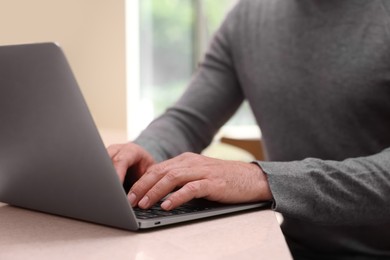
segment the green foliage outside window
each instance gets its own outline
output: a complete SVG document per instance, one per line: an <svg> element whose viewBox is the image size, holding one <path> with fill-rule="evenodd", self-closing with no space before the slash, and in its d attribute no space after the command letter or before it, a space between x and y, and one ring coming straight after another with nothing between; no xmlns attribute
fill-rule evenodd
<svg viewBox="0 0 390 260"><path fill-rule="evenodd" d="M213 34L217 30L233 0L140 0L140 5L141 57L140 61L141 73L141 95L143 99L149 100L153 107L154 117L158 116L169 106L179 98L187 85L194 71L194 65L197 61L193 61L194 46L197 39L194 38L196 28L194 25L196 19L206 19L202 21L207 27L203 28L208 34L208 40L211 40ZM240 109L238 115L232 120L233 124L243 124L254 123L253 118L246 103L245 102L243 108ZM195 12L195 5L201 1L203 14L200 18L198 13Z"/></svg>
<svg viewBox="0 0 390 260"><path fill-rule="evenodd" d="M140 6L141 46L141 90L142 96L150 98L154 104L155 116L161 113L179 97L188 83L193 72L193 34L195 13L194 12L194 0L140 0ZM229 1L203 0L203 5L210 33L211 34L217 29L224 16L226 6Z"/></svg>

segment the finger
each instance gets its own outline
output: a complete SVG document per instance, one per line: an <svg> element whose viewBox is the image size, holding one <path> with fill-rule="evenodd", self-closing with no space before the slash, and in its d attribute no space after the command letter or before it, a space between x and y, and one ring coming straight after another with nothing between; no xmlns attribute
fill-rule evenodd
<svg viewBox="0 0 390 260"><path fill-rule="evenodd" d="M158 201L158 199L156 200L162 192L163 191L156 192L156 189L151 189L165 176L166 172L160 165L161 164L150 167L146 172L132 187L128 195L128 198L132 205L132 206L136 206L138 204L142 201L142 202L139 206L142 208L148 208ZM152 198L152 200L149 199Z"/></svg>
<svg viewBox="0 0 390 260"><path fill-rule="evenodd" d="M155 204L177 187L189 182L199 179L199 173L192 171L188 168L186 169L182 168L170 170L168 172L160 166L158 167L151 167L151 170L141 178L138 182L134 184L131 192L137 195L139 199L138 205L142 208L148 208Z"/></svg>
<svg viewBox="0 0 390 260"><path fill-rule="evenodd" d="M122 145L116 144L112 144L114 145L111 145L106 149L110 157L111 158L112 158L119 152Z"/></svg>
<svg viewBox="0 0 390 260"><path fill-rule="evenodd" d="M178 186L182 186L186 183L204 178L206 171L200 171L194 170L194 161L196 166L198 160L204 160L203 156L191 153L186 153L166 161L162 162L151 167L148 170L140 180L134 184L128 195L129 200L133 206L137 205L143 208L149 208L164 197L170 192Z"/></svg>
<svg viewBox="0 0 390 260"><path fill-rule="evenodd" d="M127 146L122 146L122 149L115 153L113 153L112 160L115 169L122 183L123 183L124 180L126 175L127 169L137 163L137 159L139 159L134 155L136 154L132 149L128 148L125 147Z"/></svg>
<svg viewBox="0 0 390 260"><path fill-rule="evenodd" d="M122 161L123 162L114 162L113 165L121 182L122 183L123 183L125 178L128 167L128 165L127 163Z"/></svg>
<svg viewBox="0 0 390 260"><path fill-rule="evenodd" d="M210 185L208 180L196 180L198 181L193 181L186 184L180 189L168 197L161 205L161 207L165 210L171 210L195 198L202 198L207 197L209 193L209 189Z"/></svg>
<svg viewBox="0 0 390 260"><path fill-rule="evenodd" d="M127 168L127 164L122 160L118 160L118 158L115 159L115 158L120 151L123 146L124 145L115 144L114 145L110 145L107 149L108 154L112 161L114 167L119 177L121 182L123 183L125 176Z"/></svg>

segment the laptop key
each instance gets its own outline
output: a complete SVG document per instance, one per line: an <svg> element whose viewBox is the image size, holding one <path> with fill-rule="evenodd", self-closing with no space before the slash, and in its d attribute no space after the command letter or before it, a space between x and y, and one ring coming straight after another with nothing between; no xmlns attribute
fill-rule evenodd
<svg viewBox="0 0 390 260"><path fill-rule="evenodd" d="M149 209L134 208L134 211L137 217L141 219L145 219L161 217L165 217L177 215L193 213L194 212L198 212L204 210L208 210L212 208L208 207L204 207L204 208L184 204L184 205L180 206L175 209L170 211L166 211L164 210L160 207L161 203L162 202L160 202L155 205Z"/></svg>

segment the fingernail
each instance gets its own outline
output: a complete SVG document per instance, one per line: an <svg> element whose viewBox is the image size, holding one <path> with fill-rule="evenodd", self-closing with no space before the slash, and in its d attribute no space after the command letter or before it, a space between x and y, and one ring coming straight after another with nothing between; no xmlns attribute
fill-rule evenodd
<svg viewBox="0 0 390 260"><path fill-rule="evenodd" d="M144 196L140 202L139 201L139 206L143 208L147 208L149 205L148 206L149 202L149 198L148 196Z"/></svg>
<svg viewBox="0 0 390 260"><path fill-rule="evenodd" d="M166 210L170 210L172 205L172 202L169 200L165 200L161 205L162 208Z"/></svg>
<svg viewBox="0 0 390 260"><path fill-rule="evenodd" d="M135 204L136 199L136 195L132 192L128 194L128 199L130 203L132 206L133 207L137 206Z"/></svg>

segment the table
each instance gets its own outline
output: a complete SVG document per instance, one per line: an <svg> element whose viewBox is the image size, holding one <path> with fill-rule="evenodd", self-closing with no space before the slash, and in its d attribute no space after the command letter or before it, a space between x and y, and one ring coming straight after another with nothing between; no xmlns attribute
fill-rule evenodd
<svg viewBox="0 0 390 260"><path fill-rule="evenodd" d="M80 221L23 209L0 203L0 259L134 259L138 260L161 259L239 259L292 259L285 241L273 211L269 210L260 210L221 217L178 225L170 226L149 231L131 232Z"/></svg>

